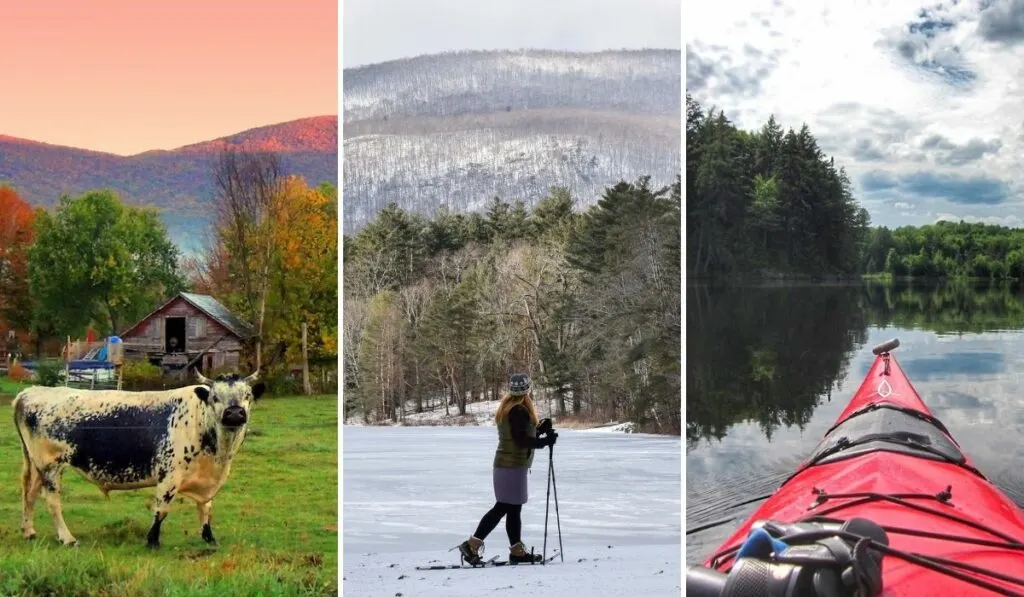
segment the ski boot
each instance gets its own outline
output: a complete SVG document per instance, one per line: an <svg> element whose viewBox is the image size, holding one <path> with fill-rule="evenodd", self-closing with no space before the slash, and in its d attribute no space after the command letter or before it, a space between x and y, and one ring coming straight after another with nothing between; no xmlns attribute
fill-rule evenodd
<svg viewBox="0 0 1024 597"><path fill-rule="evenodd" d="M535 554L531 551L527 552L523 543L519 542L510 547L509 559L509 563L513 565L524 563L532 564L541 563L543 559L542 554Z"/></svg>
<svg viewBox="0 0 1024 597"><path fill-rule="evenodd" d="M463 560L474 567L483 563L483 561L480 554L483 548L483 541L475 537L470 537L469 539L461 543L458 547Z"/></svg>

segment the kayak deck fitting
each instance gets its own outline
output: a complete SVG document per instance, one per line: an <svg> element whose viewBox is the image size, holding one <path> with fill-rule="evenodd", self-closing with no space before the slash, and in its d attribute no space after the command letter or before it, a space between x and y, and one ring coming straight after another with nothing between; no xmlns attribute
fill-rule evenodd
<svg viewBox="0 0 1024 597"><path fill-rule="evenodd" d="M974 595L1024 595L1024 512L977 469L940 420L934 418L890 352L900 345L896 338L874 348L875 360L853 398L804 463L702 564L687 569L686 595L701 597L908 597Z"/></svg>

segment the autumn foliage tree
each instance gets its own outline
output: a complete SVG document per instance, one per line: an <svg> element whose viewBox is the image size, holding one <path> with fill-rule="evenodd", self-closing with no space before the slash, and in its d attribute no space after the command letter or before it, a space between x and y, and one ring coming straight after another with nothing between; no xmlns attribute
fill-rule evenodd
<svg viewBox="0 0 1024 597"><path fill-rule="evenodd" d="M29 249L34 239L33 223L35 214L30 205L22 199L14 189L8 186L0 186L0 323L6 327L23 330L29 330L32 317L32 303L29 295L28 262Z"/></svg>
<svg viewBox="0 0 1024 597"><path fill-rule="evenodd" d="M219 297L244 318L256 323L259 338L256 347L256 367L263 369L273 369L301 362L301 332L303 323L307 324L310 361L336 359L338 347L337 294L338 244L338 196L336 187L328 183L312 188L301 177L283 176L278 156L271 154L250 153L231 150L222 154L215 171L218 193L215 201L217 214L211 239L203 257L192 265L194 287L201 288Z"/></svg>
<svg viewBox="0 0 1024 597"><path fill-rule="evenodd" d="M337 311L338 199L336 187L326 183L317 188L309 188L301 178L289 177L281 185L273 220L274 224L270 229L273 261L267 303L269 317L265 318L265 337L277 360L283 359L292 363L301 362L301 340L298 335L304 322L308 329L308 348L311 359L337 358L338 330Z"/></svg>

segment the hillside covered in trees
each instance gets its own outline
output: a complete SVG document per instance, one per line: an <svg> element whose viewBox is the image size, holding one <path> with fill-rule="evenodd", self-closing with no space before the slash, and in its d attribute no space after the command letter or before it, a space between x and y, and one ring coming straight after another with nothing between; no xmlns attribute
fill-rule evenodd
<svg viewBox="0 0 1024 597"><path fill-rule="evenodd" d="M933 279L946 278L1012 279L1024 281L1024 229L978 223L954 222L943 221L932 225L891 229L883 227L871 229L863 257L863 270L868 274L883 273L895 276Z"/></svg>
<svg viewBox="0 0 1024 597"><path fill-rule="evenodd" d="M790 274L847 275L859 273L869 224L868 213L854 199L850 181L842 167L837 168L832 158L826 158L806 124L798 131L782 129L772 117L758 132L740 130L720 112L706 111L687 94L686 137L688 275L698 277L768 271Z"/></svg>
<svg viewBox="0 0 1024 597"><path fill-rule="evenodd" d="M322 116L259 127L228 136L167 151L154 149L131 157L54 145L0 135L0 183L13 187L31 206L54 207L62 195L77 196L96 189L110 189L127 205L157 207L174 243L184 250L201 250L196 241L210 228L218 190L215 178L211 174L220 154L227 149L254 153L265 152L277 155L284 173L300 176L311 185L327 182L337 185L338 120L336 116Z"/></svg>
<svg viewBox="0 0 1024 597"><path fill-rule="evenodd" d="M344 289L343 353L346 383L346 417L361 416L367 421L401 421L407 413L439 408L465 414L467 401L501 396L510 372L527 370L535 377L539 400L553 400L557 412L601 421L629 420L652 432L681 434L680 271L681 188L678 174L674 185L657 188L646 177L608 187L597 204L581 212L567 189L555 187L531 209L521 201L492 200L485 213L457 213L442 209L428 219L391 203L357 234L343 239Z"/></svg>
<svg viewBox="0 0 1024 597"><path fill-rule="evenodd" d="M483 212L492 198L522 199L529 208L553 186L564 186L584 205L593 205L609 185L650 174L653 185L670 185L680 169L680 121L681 51L675 50L561 52L529 51L460 52L423 56L344 70L344 232L354 235L390 203L428 218L439 204L454 212Z"/></svg>

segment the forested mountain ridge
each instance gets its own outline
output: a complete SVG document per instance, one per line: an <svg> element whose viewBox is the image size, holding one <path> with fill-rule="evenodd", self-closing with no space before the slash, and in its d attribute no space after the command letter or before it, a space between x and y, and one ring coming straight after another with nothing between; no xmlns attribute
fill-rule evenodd
<svg viewBox="0 0 1024 597"><path fill-rule="evenodd" d="M530 207L548 194L552 186L566 186L583 206L595 203L608 185L650 174L654 185L670 185L679 171L681 54L677 49L580 53L529 51L459 52L413 58L344 70L344 232L355 233L391 201L412 212L430 216L441 205L452 211L481 211L494 196L509 201L522 200Z"/></svg>
<svg viewBox="0 0 1024 597"><path fill-rule="evenodd" d="M125 156L54 145L0 135L0 183L11 184L31 205L54 206L62 194L74 196L99 188L110 188L129 204L159 207L175 242L180 246L194 241L193 237L204 231L212 209L211 205L215 187L213 169L219 151L226 147L249 151L266 151L278 153L285 173L301 175L311 186L327 181L337 184L337 116L321 116L250 129L236 134L175 149L151 151L131 156Z"/></svg>
<svg viewBox="0 0 1024 597"><path fill-rule="evenodd" d="M470 113L488 113L497 111L567 107L601 110L619 110L634 113L678 115L681 77L681 52L677 50L627 50L594 52L523 51L466 51L429 55L346 69L344 73L343 113L344 123L404 116L455 116Z"/></svg>

